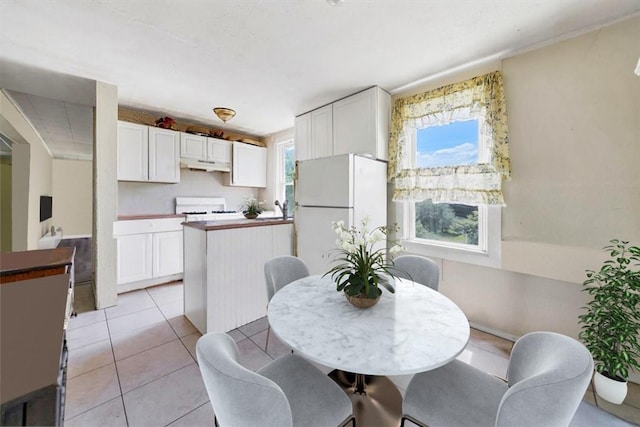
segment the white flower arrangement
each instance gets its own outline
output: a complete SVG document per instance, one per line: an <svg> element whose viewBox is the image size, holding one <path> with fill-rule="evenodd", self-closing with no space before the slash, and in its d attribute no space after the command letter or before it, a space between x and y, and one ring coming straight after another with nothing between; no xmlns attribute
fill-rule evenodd
<svg viewBox="0 0 640 427"><path fill-rule="evenodd" d="M262 201L258 201L255 197L249 196L244 198L244 203L242 209L242 214L259 215L264 211L263 206L266 202Z"/></svg>
<svg viewBox="0 0 640 427"><path fill-rule="evenodd" d="M360 229L354 226L346 227L344 221L332 222L332 228L338 236L336 253L334 260L340 262L324 275L330 275L337 285L337 290L342 291L351 296L363 296L369 298L377 298L381 293L379 285L383 286L393 293L394 289L387 281L386 276L394 277L391 271L395 269L391 260L388 264L385 259L386 245L379 245L380 242L386 241L389 230L385 225L369 230L368 225L370 219L366 218L361 221ZM395 254L404 248L395 241L389 250L389 254Z"/></svg>

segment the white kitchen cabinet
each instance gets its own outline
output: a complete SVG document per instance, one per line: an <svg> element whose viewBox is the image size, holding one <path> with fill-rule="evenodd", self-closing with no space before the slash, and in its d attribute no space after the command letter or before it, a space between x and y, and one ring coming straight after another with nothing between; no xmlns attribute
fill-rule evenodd
<svg viewBox="0 0 640 427"><path fill-rule="evenodd" d="M333 154L333 127L332 122L333 118L332 105L327 105L300 116L296 117L295 126L295 132L296 160L305 160L315 158L330 156Z"/></svg>
<svg viewBox="0 0 640 427"><path fill-rule="evenodd" d="M390 95L378 87L373 87L366 90L333 103L333 155L353 153L370 155L377 159L388 160L388 142L390 115Z"/></svg>
<svg viewBox="0 0 640 427"><path fill-rule="evenodd" d="M267 149L265 148L252 145L240 142L233 142L233 165L229 185L233 186L256 187L265 188L267 177Z"/></svg>
<svg viewBox="0 0 640 427"><path fill-rule="evenodd" d="M295 132L294 139L296 160L307 160L313 158L312 149L311 124L311 113L306 113L295 118Z"/></svg>
<svg viewBox="0 0 640 427"><path fill-rule="evenodd" d="M350 153L367 154L381 160L388 160L388 141L390 117L390 95L379 87L373 87L296 117L295 130L296 161Z"/></svg>
<svg viewBox="0 0 640 427"><path fill-rule="evenodd" d="M118 138L117 142L118 154L118 164L117 179L123 181L148 181L148 126L118 121Z"/></svg>
<svg viewBox="0 0 640 427"><path fill-rule="evenodd" d="M206 160L207 156L207 138L208 137L181 132L180 135L180 157L184 159Z"/></svg>
<svg viewBox="0 0 640 427"><path fill-rule="evenodd" d="M213 138L207 138L207 160L209 161L225 163L232 163L232 144L230 141Z"/></svg>
<svg viewBox="0 0 640 427"><path fill-rule="evenodd" d="M114 236L117 242L117 276L118 292L124 292L171 281L181 279L183 271L183 236L182 223L185 218L139 219L118 221L114 223Z"/></svg>
<svg viewBox="0 0 640 427"><path fill-rule="evenodd" d="M153 264L153 277L160 277L183 273L183 231L172 231L170 232L161 232L152 234Z"/></svg>
<svg viewBox="0 0 640 427"><path fill-rule="evenodd" d="M152 234L136 234L117 237L117 283L122 284L144 280L152 278Z"/></svg>
<svg viewBox="0 0 640 427"><path fill-rule="evenodd" d="M150 127L148 131L149 133L149 160L148 181L157 182L176 183L180 181L179 154L179 134L175 131L159 128Z"/></svg>
<svg viewBox="0 0 640 427"><path fill-rule="evenodd" d="M185 133L180 133L180 156L183 162L187 165L194 164L188 161L206 162L218 165L218 170L229 172L231 167L232 157L232 143L226 140Z"/></svg>
<svg viewBox="0 0 640 427"><path fill-rule="evenodd" d="M207 230L186 225L184 229L185 253L184 284L184 313L191 323L203 334L210 332L226 332L266 316L267 307L267 296L264 273L264 262L278 256L293 254L293 223L280 224L228 229L223 228Z"/></svg>
<svg viewBox="0 0 640 427"><path fill-rule="evenodd" d="M120 181L160 182L174 183L179 182L179 134L171 130L118 121L118 172L117 176Z"/></svg>
<svg viewBox="0 0 640 427"><path fill-rule="evenodd" d="M311 112L311 124L312 146L313 158L319 158L333 155L332 133L333 121L333 109L332 105L327 105L327 106L317 109Z"/></svg>

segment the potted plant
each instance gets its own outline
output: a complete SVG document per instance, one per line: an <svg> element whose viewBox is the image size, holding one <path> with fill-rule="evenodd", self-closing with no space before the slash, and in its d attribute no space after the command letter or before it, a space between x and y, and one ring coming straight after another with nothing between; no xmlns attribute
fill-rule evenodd
<svg viewBox="0 0 640 427"><path fill-rule="evenodd" d="M253 219L257 218L259 214L263 213L263 206L265 202L259 202L252 196L245 198L243 207L242 212L247 219Z"/></svg>
<svg viewBox="0 0 640 427"><path fill-rule="evenodd" d="M368 229L368 219L365 218L361 223L361 227L345 227L344 221L332 222L332 228L338 236L337 243L339 247L333 251L337 254L332 258L339 263L329 270L325 275L330 275L337 285L337 291L343 291L350 303L361 308L366 308L374 305L378 300L382 292L379 286L385 287L388 291L393 293L394 289L387 281L394 276L391 272L395 268L392 261L387 263L385 259L386 249L385 241L389 230L386 226L377 227L371 230ZM389 250L389 254L395 254L403 248L395 242Z"/></svg>
<svg viewBox="0 0 640 427"><path fill-rule="evenodd" d="M640 328L640 247L630 246L628 241L613 240L604 249L611 256L602 266L599 271L587 270L587 278L583 284L583 290L591 295L592 299L584 308L588 311L579 317L579 322L582 326L579 337L590 351L594 359L596 370L594 377L594 385L599 396L613 403L621 404L627 394L627 380L631 369L640 369L640 346L638 335Z"/></svg>

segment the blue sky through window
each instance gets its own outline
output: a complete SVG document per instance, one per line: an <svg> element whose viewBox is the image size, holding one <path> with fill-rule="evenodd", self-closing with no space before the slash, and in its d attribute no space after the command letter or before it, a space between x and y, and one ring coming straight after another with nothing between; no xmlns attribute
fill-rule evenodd
<svg viewBox="0 0 640 427"><path fill-rule="evenodd" d="M422 168L478 164L478 120L469 120L467 121L457 121L446 125L434 126L418 129L417 134L417 148L416 167Z"/></svg>

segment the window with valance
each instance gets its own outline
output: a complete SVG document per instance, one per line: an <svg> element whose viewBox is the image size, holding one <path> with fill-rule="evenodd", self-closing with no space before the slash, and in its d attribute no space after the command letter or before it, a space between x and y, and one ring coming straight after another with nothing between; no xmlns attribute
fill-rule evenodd
<svg viewBox="0 0 640 427"><path fill-rule="evenodd" d="M398 99L393 105L389 149L389 179L395 184L394 201L421 201L429 199L434 203L457 203L469 205L504 205L502 183L510 177L507 118L502 76L499 70L488 74L419 94ZM470 121L477 123L477 155L470 160L466 158L461 164L456 156L441 156L438 162L421 162L416 155L417 133L425 129ZM438 154L452 153L457 146L440 149Z"/></svg>

